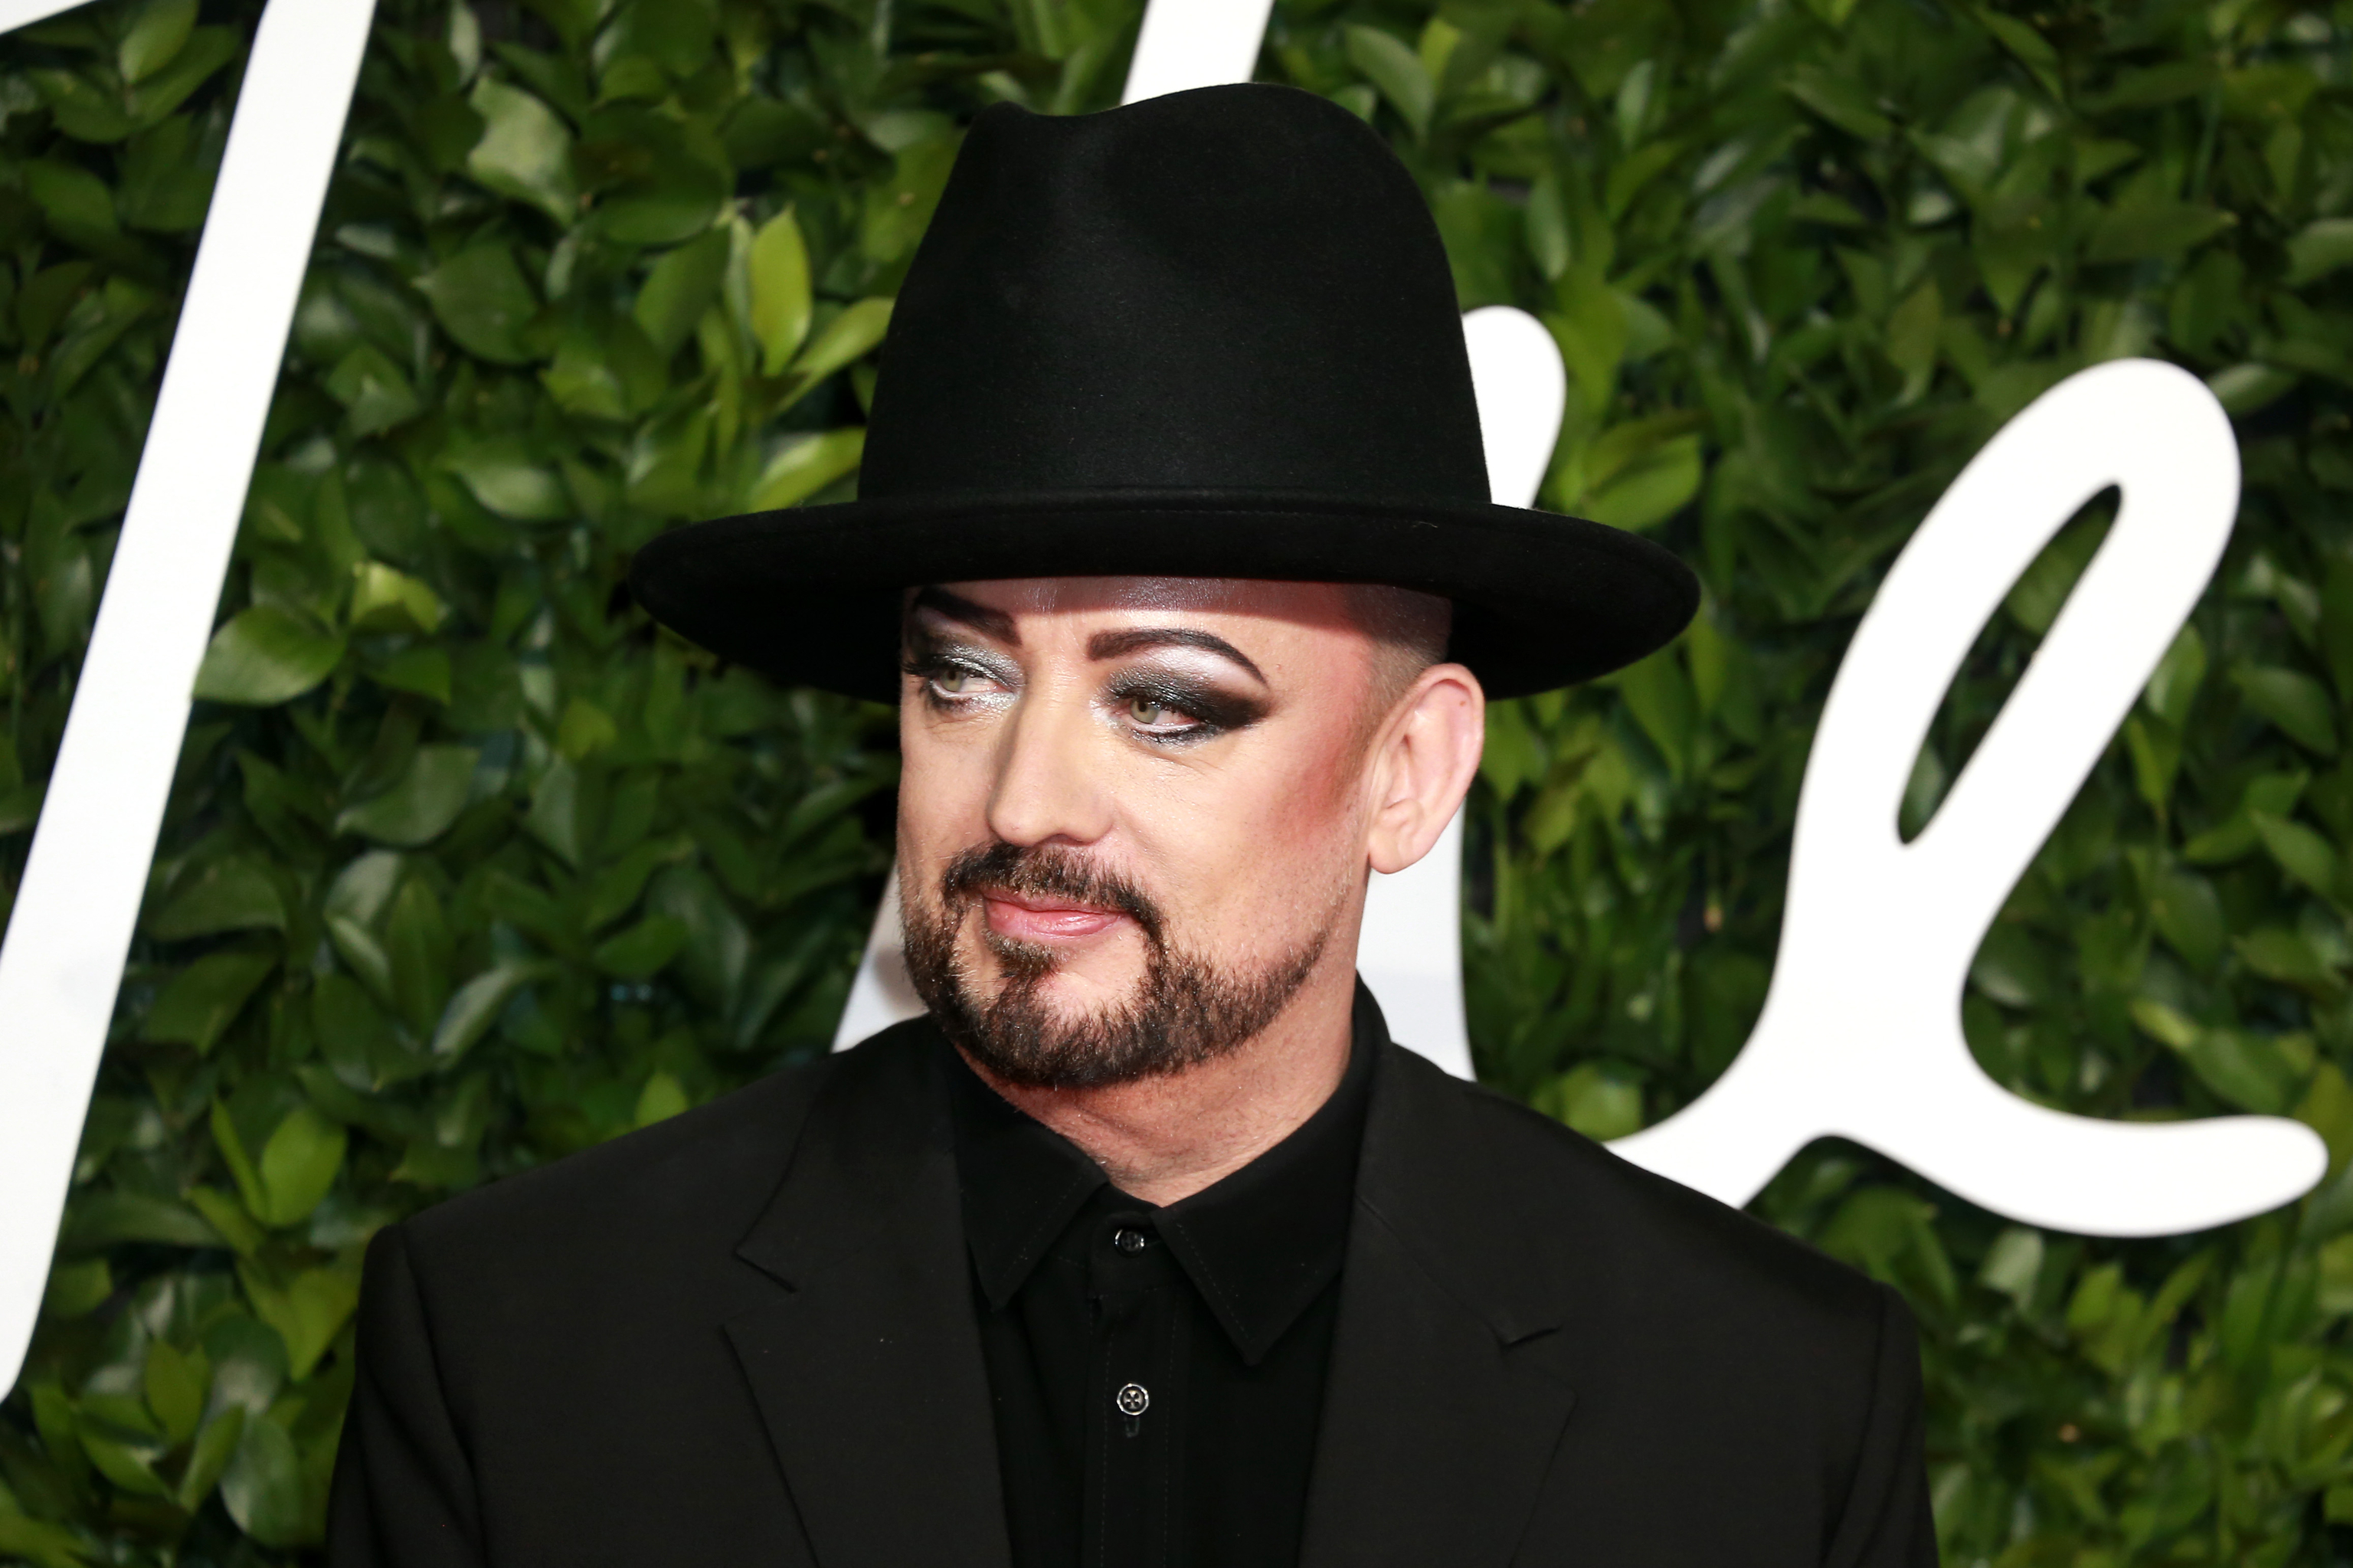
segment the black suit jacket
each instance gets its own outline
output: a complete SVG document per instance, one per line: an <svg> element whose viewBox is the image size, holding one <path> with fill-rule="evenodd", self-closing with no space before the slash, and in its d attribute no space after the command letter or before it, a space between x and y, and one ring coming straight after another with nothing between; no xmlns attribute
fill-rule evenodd
<svg viewBox="0 0 2353 1568"><path fill-rule="evenodd" d="M335 1476L330 1552L335 1568L565 1568L761 1564L766 1568L1006 1568L1008 1547L934 1032L921 1020L582 1156L455 1200L381 1234L369 1253L358 1336L359 1376ZM1894 1295L1736 1212L1637 1169L1565 1128L1388 1045L1376 1071L1303 1551L1303 1568L1701 1565L1748 1568L1917 1568L1936 1562L1921 1456L1919 1379L1913 1327Z"/></svg>

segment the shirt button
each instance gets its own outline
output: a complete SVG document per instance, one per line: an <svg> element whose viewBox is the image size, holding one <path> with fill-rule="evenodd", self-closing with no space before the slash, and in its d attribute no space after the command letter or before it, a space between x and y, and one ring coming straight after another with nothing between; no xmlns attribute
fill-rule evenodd
<svg viewBox="0 0 2353 1568"><path fill-rule="evenodd" d="M1142 1229L1132 1227L1121 1227L1113 1237L1113 1245L1123 1253L1133 1255L1142 1252L1150 1244L1150 1237Z"/></svg>
<svg viewBox="0 0 2353 1568"><path fill-rule="evenodd" d="M1140 1383L1129 1383L1117 1391L1114 1401L1116 1407L1121 1414L1132 1418L1142 1415L1148 1408L1150 1401L1148 1391Z"/></svg>

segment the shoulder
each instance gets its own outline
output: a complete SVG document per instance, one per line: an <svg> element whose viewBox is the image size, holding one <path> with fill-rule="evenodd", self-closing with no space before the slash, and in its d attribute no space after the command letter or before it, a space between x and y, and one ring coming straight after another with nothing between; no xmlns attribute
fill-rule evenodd
<svg viewBox="0 0 2353 1568"><path fill-rule="evenodd" d="M843 1097L890 1099L923 1053L915 1024L885 1031L850 1052L797 1064L658 1124L448 1200L396 1226L399 1242L424 1270L480 1279L482 1271L565 1277L580 1266L607 1268L621 1258L653 1266L683 1252L729 1251L753 1224L781 1181L813 1111Z"/></svg>
<svg viewBox="0 0 2353 1568"><path fill-rule="evenodd" d="M1548 1287L1576 1297L1593 1311L1643 1319L1655 1329L1715 1338L1799 1340L1869 1357L1903 1309L1893 1295L1863 1275L1750 1215L1641 1167L1524 1105L1409 1058L1392 1075L1405 1097L1429 1104L1430 1126L1444 1128L1455 1150L1420 1175L1480 1211L1490 1245L1521 1247Z"/></svg>

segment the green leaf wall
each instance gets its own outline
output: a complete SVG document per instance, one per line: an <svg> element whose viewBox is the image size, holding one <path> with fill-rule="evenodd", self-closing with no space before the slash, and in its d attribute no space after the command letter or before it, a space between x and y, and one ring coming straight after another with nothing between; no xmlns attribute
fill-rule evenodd
<svg viewBox="0 0 2353 1568"><path fill-rule="evenodd" d="M2010 1226L1852 1147L1808 1150L1756 1209L1904 1288L1925 1327L1939 1530L1952 1564L2300 1563L2353 1560L2353 5L1936 0L1295 0L1279 6L1259 71L1342 101L1387 132L1430 196L1465 304L1519 303L1554 328L1573 385L1545 503L1664 538L1702 570L1708 605L1677 647L1602 685L1499 706L1474 802L1465 916L1473 1036L1483 1077L1599 1137L1659 1119L1720 1073L1753 1022L1770 969L1799 771L1826 684L1880 574L1950 477L1998 425L2070 369L2126 354L2168 357L2204 375L2239 422L2248 493L2223 571L1976 960L1964 1015L1978 1059L2023 1097L2107 1117L2290 1112L2329 1139L2335 1173L2296 1209L2200 1237L2114 1244ZM850 494L888 307L971 113L1000 98L1065 112L1114 101L1135 32L1136 0L384 0L220 612L31 1362L0 1413L0 1558L45 1564L291 1563L314 1549L344 1398L360 1249L374 1228L447 1195L628 1131L824 1047L888 863L893 723L883 710L766 684L655 632L620 588L630 551L672 521ZM106 570L258 9L251 0L109 0L0 39L0 898L15 887ZM2095 504L2026 574L1952 690L1906 797L1907 829L1932 812L2102 533Z"/></svg>

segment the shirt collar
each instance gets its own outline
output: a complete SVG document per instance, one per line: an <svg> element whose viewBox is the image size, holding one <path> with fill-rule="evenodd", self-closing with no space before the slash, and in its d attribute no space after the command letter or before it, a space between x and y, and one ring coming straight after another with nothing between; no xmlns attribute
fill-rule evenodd
<svg viewBox="0 0 2353 1568"><path fill-rule="evenodd" d="M1375 1068L1388 1036L1377 1006L1359 981L1353 1009L1351 1055L1341 1083L1313 1116L1276 1146L1201 1192L1159 1210L1138 1202L1247 1363L1255 1364L1340 1270L1353 1203L1357 1160ZM1004 1308L1107 1177L1083 1151L997 1096L951 1048L945 1048L965 1232L983 1292L993 1309Z"/></svg>

